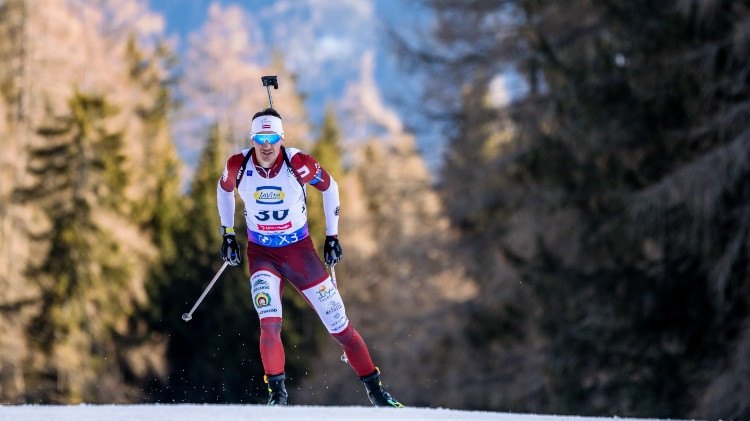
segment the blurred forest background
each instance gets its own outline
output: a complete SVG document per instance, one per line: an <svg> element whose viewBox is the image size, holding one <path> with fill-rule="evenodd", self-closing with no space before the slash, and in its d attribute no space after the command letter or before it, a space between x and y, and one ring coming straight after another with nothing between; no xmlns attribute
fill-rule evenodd
<svg viewBox="0 0 750 421"><path fill-rule="evenodd" d="M241 9L216 5L182 57L162 39L156 17L138 0L0 0L0 403L265 402L266 394L258 348L258 322L250 299L247 268L229 268L188 324L181 321L221 264L214 188L228 156L243 147L250 116L268 102L259 76L277 73L281 87L272 94L285 122L287 145L310 151L339 181L343 201L340 234L345 257L336 271L349 316L367 342L389 390L406 405L562 414L749 419L750 407L750 2L738 0L502 0L422 1L434 18L407 36L395 27L388 36L406 71L423 76L422 104L400 119L419 116L440 125L447 145L440 169L427 168L411 134L360 102L373 97L366 80L349 90L349 122L382 126L381 134L364 141L349 142L336 105L329 106L323 125L313 124L283 60L260 64ZM353 371L339 361L340 349L299 296L287 287L283 335L293 404L369 404ZM178 156L174 135L188 136L203 148L196 167L188 167ZM315 245L322 244L323 223L318 194L308 195ZM510 75L526 88L520 96L501 95Z"/></svg>

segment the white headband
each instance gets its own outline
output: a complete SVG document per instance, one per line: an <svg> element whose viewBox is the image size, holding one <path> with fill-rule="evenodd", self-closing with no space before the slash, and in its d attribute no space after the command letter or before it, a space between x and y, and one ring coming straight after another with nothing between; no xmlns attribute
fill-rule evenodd
<svg viewBox="0 0 750 421"><path fill-rule="evenodd" d="M284 133L281 119L277 117L269 115L264 115L256 118L252 122L251 134L254 134L265 131L271 131L279 134L283 139Z"/></svg>

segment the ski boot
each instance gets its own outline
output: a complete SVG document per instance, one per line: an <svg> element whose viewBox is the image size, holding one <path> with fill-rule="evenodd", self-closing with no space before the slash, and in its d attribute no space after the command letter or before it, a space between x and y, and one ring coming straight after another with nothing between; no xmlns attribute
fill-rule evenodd
<svg viewBox="0 0 750 421"><path fill-rule="evenodd" d="M366 387L369 399L374 406L382 406L400 408L405 408L402 404L393 398L385 389L382 385L379 368L376 367L376 371L372 374L364 377L359 377Z"/></svg>
<svg viewBox="0 0 750 421"><path fill-rule="evenodd" d="M264 376L264 381L268 384L268 388L269 396L268 405L288 405L287 401L288 395L284 383L285 377L284 373L272 376Z"/></svg>

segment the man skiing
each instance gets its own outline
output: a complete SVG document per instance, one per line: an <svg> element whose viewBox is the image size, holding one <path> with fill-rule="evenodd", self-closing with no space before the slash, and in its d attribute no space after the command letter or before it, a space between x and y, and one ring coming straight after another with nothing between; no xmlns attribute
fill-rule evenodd
<svg viewBox="0 0 750 421"><path fill-rule="evenodd" d="M287 405L287 394L284 383L285 354L281 339L282 313L281 299L285 278L302 294L315 310L331 335L340 343L350 364L365 385L370 401L377 406L404 407L382 387L379 369L374 366L365 343L346 317L344 304L336 286L316 252L308 231L306 207L306 184L311 185L322 192L326 226L324 250L325 263L331 268L342 258L342 250L338 240L339 195L337 183L318 163L314 158L294 148L283 148L284 136L281 116L272 108L268 108L254 115L250 134L252 147L230 157L217 187L217 201L223 236L220 256L231 265L238 265L241 260L241 250L234 233L235 187L244 201L248 236L247 255L251 276L250 280L253 303L260 319L260 352L269 393L268 405Z"/></svg>

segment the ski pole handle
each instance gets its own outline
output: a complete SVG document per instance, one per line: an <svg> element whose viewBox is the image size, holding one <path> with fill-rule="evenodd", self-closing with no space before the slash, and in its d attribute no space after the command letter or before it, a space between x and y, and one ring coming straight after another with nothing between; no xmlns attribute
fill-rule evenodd
<svg viewBox="0 0 750 421"><path fill-rule="evenodd" d="M209 284L192 308L188 313L183 313L182 318L185 322L190 321L192 317L193 312L196 310L214 284L225 269L229 265L229 261L225 261L221 268L219 270Z"/></svg>

